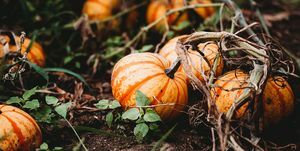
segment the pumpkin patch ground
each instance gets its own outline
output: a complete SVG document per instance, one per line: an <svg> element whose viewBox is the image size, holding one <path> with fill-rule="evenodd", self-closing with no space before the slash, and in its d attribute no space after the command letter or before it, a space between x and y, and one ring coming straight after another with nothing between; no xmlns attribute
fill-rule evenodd
<svg viewBox="0 0 300 151"><path fill-rule="evenodd" d="M300 1L210 0L156 0L147 1L131 0L82 0L74 2L70 0L38 1L23 0L18 2L12 1L1 1L0 30L0 151L31 150L55 151L62 150L181 150L300 150L300 50L300 16L299 12Z"/></svg>

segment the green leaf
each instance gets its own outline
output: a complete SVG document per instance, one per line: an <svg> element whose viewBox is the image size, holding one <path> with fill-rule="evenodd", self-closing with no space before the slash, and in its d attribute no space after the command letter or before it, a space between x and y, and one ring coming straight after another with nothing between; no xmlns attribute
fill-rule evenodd
<svg viewBox="0 0 300 151"><path fill-rule="evenodd" d="M146 122L154 122L161 121L161 119L159 115L152 109L147 109L145 114L143 118Z"/></svg>
<svg viewBox="0 0 300 151"><path fill-rule="evenodd" d="M49 81L49 77L47 72L42 68L35 64L28 61L25 62L30 65L31 69L32 68L39 74L47 81Z"/></svg>
<svg viewBox="0 0 300 151"><path fill-rule="evenodd" d="M10 99L5 102L8 104L17 104L21 105L22 99L18 97L11 97Z"/></svg>
<svg viewBox="0 0 300 151"><path fill-rule="evenodd" d="M122 119L136 120L141 116L139 111L140 110L136 108L132 108L128 110L122 114Z"/></svg>
<svg viewBox="0 0 300 151"><path fill-rule="evenodd" d="M173 29L177 31L180 31L190 26L191 25L189 21L185 21L181 22L179 25L173 26L172 27Z"/></svg>
<svg viewBox="0 0 300 151"><path fill-rule="evenodd" d="M156 123L151 123L150 122L149 127L151 131L155 131L155 132L159 130L159 125Z"/></svg>
<svg viewBox="0 0 300 151"><path fill-rule="evenodd" d="M25 91L22 97L23 99L27 101L30 97L36 93L36 91L37 87L35 87L30 90Z"/></svg>
<svg viewBox="0 0 300 151"><path fill-rule="evenodd" d="M40 107L40 104L38 100L36 99L35 99L31 101L27 101L23 107L24 108L31 109L29 110L34 110Z"/></svg>
<svg viewBox="0 0 300 151"><path fill-rule="evenodd" d="M71 102L67 102L69 103L64 103L56 107L55 108L54 110L61 116L66 119L68 109L71 105Z"/></svg>
<svg viewBox="0 0 300 151"><path fill-rule="evenodd" d="M145 45L140 49L135 51L142 53L140 52L145 52L151 50L153 47L153 45Z"/></svg>
<svg viewBox="0 0 300 151"><path fill-rule="evenodd" d="M63 72L71 75L77 78L86 85L88 85L84 78L80 75L70 70L62 68L45 68L43 69L47 72Z"/></svg>
<svg viewBox="0 0 300 151"><path fill-rule="evenodd" d="M46 102L48 105L52 105L56 106L58 102L58 99L56 97L52 96L46 96L45 98Z"/></svg>
<svg viewBox="0 0 300 151"><path fill-rule="evenodd" d="M44 143L41 144L39 149L42 150L48 150L49 149L48 144L44 142Z"/></svg>
<svg viewBox="0 0 300 151"><path fill-rule="evenodd" d="M63 151L63 147L54 147L53 151Z"/></svg>
<svg viewBox="0 0 300 151"><path fill-rule="evenodd" d="M141 141L147 134L149 130L149 129L148 125L144 123L139 123L141 124L137 124L134 129L134 135L136 136L137 140Z"/></svg>
<svg viewBox="0 0 300 151"><path fill-rule="evenodd" d="M54 115L52 112L52 109L48 106L47 105L43 107L38 109L38 110L33 113L33 115L38 122L40 122L51 123L52 121L52 117L53 119Z"/></svg>
<svg viewBox="0 0 300 151"><path fill-rule="evenodd" d="M94 104L97 108L104 110L108 108L109 106L109 100L100 100L98 103Z"/></svg>
<svg viewBox="0 0 300 151"><path fill-rule="evenodd" d="M136 93L136 105L139 106L146 106L150 104L150 101L147 96L143 94L140 90L137 90Z"/></svg>
<svg viewBox="0 0 300 151"><path fill-rule="evenodd" d="M109 107L110 109L114 109L122 106L120 104L117 100L112 100L114 101L110 101Z"/></svg>
<svg viewBox="0 0 300 151"><path fill-rule="evenodd" d="M113 114L114 113L110 112L106 115L106 122L109 127L110 128L111 128L113 120Z"/></svg>

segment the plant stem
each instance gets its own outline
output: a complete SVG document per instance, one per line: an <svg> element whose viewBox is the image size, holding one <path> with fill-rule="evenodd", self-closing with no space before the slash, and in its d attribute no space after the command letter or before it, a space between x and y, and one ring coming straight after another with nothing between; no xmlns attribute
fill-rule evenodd
<svg viewBox="0 0 300 151"><path fill-rule="evenodd" d="M68 120L64 118L65 122L66 121L73 131L78 139L80 143L84 149L85 151L89 151L88 150L84 144L82 140L72 125Z"/></svg>
<svg viewBox="0 0 300 151"><path fill-rule="evenodd" d="M185 6L180 8L174 9L169 10L166 14L157 19L153 22L146 26L142 27L138 34L130 41L124 46L125 47L120 48L112 53L109 54L102 57L104 59L108 59L120 53L121 52L125 51L127 49L137 41L143 34L147 32L153 27L168 16L174 13L187 10L190 9L192 9L204 7L220 7L224 4L222 3L215 3L211 4L198 4Z"/></svg>
<svg viewBox="0 0 300 151"><path fill-rule="evenodd" d="M175 74L178 70L180 66L181 65L180 60L178 57L173 63L170 68L166 69L165 71L166 75L172 79L173 79Z"/></svg>

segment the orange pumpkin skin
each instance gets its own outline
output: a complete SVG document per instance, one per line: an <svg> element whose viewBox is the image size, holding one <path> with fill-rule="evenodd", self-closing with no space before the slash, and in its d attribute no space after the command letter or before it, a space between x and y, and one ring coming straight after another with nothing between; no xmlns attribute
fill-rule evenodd
<svg viewBox="0 0 300 151"><path fill-rule="evenodd" d="M168 61L160 55L152 53L137 53L126 56L117 62L113 69L111 82L113 95L120 103L125 109L136 106L135 94L138 89L147 96L151 100L151 105L156 105L155 109L162 119L171 119L177 116L184 108L187 103L188 96L186 83L185 76L182 72L176 72L173 79L166 75L165 70L171 66ZM166 105L159 106L159 104L170 104Z"/></svg>
<svg viewBox="0 0 300 151"><path fill-rule="evenodd" d="M113 10L117 8L120 4L120 0L87 0L84 4L82 11L82 13L86 14L88 16L89 20L97 20L101 21L106 19L112 16L113 12ZM117 20L112 20L112 25L110 26L116 27L119 23L119 21Z"/></svg>
<svg viewBox="0 0 300 151"><path fill-rule="evenodd" d="M211 16L215 13L215 11L214 7L202 7L194 9L198 15L202 17L204 19L205 19ZM194 0L190 1L191 6L192 5L197 4L212 4L211 1L212 0Z"/></svg>
<svg viewBox="0 0 300 151"><path fill-rule="evenodd" d="M189 66L190 64L193 73L199 80L204 81L203 77L202 76L201 71L204 71L205 75L210 75L210 71L211 71L210 67L200 54L200 53L194 50L189 50L189 56L191 59L191 61L189 61ZM178 39L183 36L179 36L170 40L159 52L159 54L166 58L171 64L176 60L178 56L175 50L176 48L176 44L178 40ZM210 44L205 44L199 43L198 48L204 55L208 60L212 68L214 61L218 53L218 47L217 45L212 43ZM222 57L219 57L217 68L215 75L215 76L219 76L222 72L223 66L223 62ZM184 72L183 68L181 67L180 66L180 71Z"/></svg>
<svg viewBox="0 0 300 151"><path fill-rule="evenodd" d="M267 79L266 85L261 95L263 111L263 127L265 128L278 123L292 113L294 106L294 95L292 90L290 86L284 78L277 76L273 77ZM236 72L232 71L226 74L218 79L215 83L218 87L213 88L211 92L212 96L215 97L215 101L218 111L222 113L226 113L232 105L234 101L243 93L245 89L239 89L231 91L227 91L220 89L222 88L228 90L235 88L239 88L247 86L247 80L249 79L249 75L244 73L241 71ZM245 115L248 104L246 103L236 112L235 117L240 118ZM257 106L257 100L260 98L256 98L256 108Z"/></svg>
<svg viewBox="0 0 300 151"><path fill-rule="evenodd" d="M42 47L39 43L35 42L33 42L29 52L27 55L27 57L29 61L38 65L42 67L44 66L46 61L46 57L44 51ZM31 40L27 38L25 38L24 44L23 44L21 49L21 53L24 54L27 48L29 47ZM14 45L10 45L9 48L11 52L16 52L18 51L16 46ZM0 57L3 57L4 53L3 52L3 46L4 45L0 44ZM20 41L20 37L16 37L16 42L18 42ZM9 41L10 40L6 41L9 42ZM0 38L2 37L1 35Z"/></svg>
<svg viewBox="0 0 300 151"><path fill-rule="evenodd" d="M235 70L237 71L231 71L218 78L214 85L217 87L212 88L211 93L212 97L215 101L216 106L218 111L221 113L226 113L231 107L234 101L240 97L245 90L245 89L241 87L245 87L248 86L247 80L249 79L249 75L245 73L240 70ZM237 118L241 118L244 114L246 110L248 105L246 104L236 111L235 116Z"/></svg>
<svg viewBox="0 0 300 151"><path fill-rule="evenodd" d="M146 17L148 24L150 24L153 22L166 14L168 10L179 8L183 7L185 2L184 1L186 0L152 0L147 8ZM164 31L165 29L165 22L166 22L170 25L180 24L182 22L188 20L188 15L185 11L182 15L178 12L171 14L165 18L168 20L162 19L160 22L156 24L155 28L159 31Z"/></svg>
<svg viewBox="0 0 300 151"><path fill-rule="evenodd" d="M42 142L42 136L41 131L38 125L32 117L25 112L15 107L7 105L0 105L0 150L7 151L22 150L27 151L34 150L40 146Z"/></svg>
<svg viewBox="0 0 300 151"><path fill-rule="evenodd" d="M264 89L262 96L263 103L264 125L267 126L273 125L278 123L283 119L287 117L293 112L294 106L294 94L288 82L283 78L279 76L277 76L269 78Z"/></svg>

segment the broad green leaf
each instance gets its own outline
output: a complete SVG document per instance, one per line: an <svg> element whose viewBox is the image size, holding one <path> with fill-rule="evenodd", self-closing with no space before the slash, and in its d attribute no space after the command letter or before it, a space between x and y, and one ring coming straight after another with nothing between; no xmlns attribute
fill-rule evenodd
<svg viewBox="0 0 300 151"><path fill-rule="evenodd" d="M147 134L149 130L149 129L148 125L144 123L139 123L141 124L137 124L134 129L134 135L136 136L137 140L141 141Z"/></svg>
<svg viewBox="0 0 300 151"><path fill-rule="evenodd" d="M136 108L132 108L128 110L122 114L122 119L136 120L141 116L139 111L140 110Z"/></svg>
<svg viewBox="0 0 300 151"><path fill-rule="evenodd" d="M150 102L147 96L143 94L140 90L137 90L136 93L136 105L139 106L146 106L150 104Z"/></svg>
<svg viewBox="0 0 300 151"><path fill-rule="evenodd" d="M71 75L77 78L81 81L86 85L88 85L84 78L80 75L70 70L62 68L44 68L44 71L49 72L63 72Z"/></svg>
<svg viewBox="0 0 300 151"><path fill-rule="evenodd" d="M54 110L61 116L66 119L68 109L71 105L71 102L67 102L69 103L65 103L58 105L60 106L55 107L55 109Z"/></svg>
<svg viewBox="0 0 300 151"><path fill-rule="evenodd" d="M25 91L23 95L22 94L22 98L25 100L28 100L31 96L35 94L36 92L37 87L35 87L30 90Z"/></svg>
<svg viewBox="0 0 300 151"><path fill-rule="evenodd" d="M56 106L58 102L58 99L56 97L52 96L46 96L45 98L46 102L48 105L52 105Z"/></svg>
<svg viewBox="0 0 300 151"><path fill-rule="evenodd" d="M152 109L147 109L145 114L143 118L146 122L154 122L161 121L161 119L159 115Z"/></svg>
<svg viewBox="0 0 300 151"><path fill-rule="evenodd" d="M110 109L114 109L122 106L120 104L117 100L112 100L114 101L110 101L109 107Z"/></svg>
<svg viewBox="0 0 300 151"><path fill-rule="evenodd" d="M114 113L110 112L106 115L106 122L109 127L113 126L112 125L113 119L113 114Z"/></svg>
<svg viewBox="0 0 300 151"><path fill-rule="evenodd" d="M141 49L135 51L142 53L140 52L145 52L151 50L153 47L153 45L146 45L141 48Z"/></svg>
<svg viewBox="0 0 300 151"><path fill-rule="evenodd" d="M43 107L38 109L38 110L33 113L33 115L38 122L40 122L51 123L52 121L52 117L53 119L54 115L52 112L52 109L48 106L47 105Z"/></svg>
<svg viewBox="0 0 300 151"><path fill-rule="evenodd" d="M31 101L27 101L23 107L24 108L26 108L32 110L36 109L40 107L40 104L38 100L36 99L35 99Z"/></svg>
<svg viewBox="0 0 300 151"><path fill-rule="evenodd" d="M11 97L10 99L5 102L8 104L17 104L21 105L22 99L18 97Z"/></svg>
<svg viewBox="0 0 300 151"><path fill-rule="evenodd" d="M102 109L104 110L108 108L109 104L109 100L100 100L98 103L94 104L97 108Z"/></svg>

